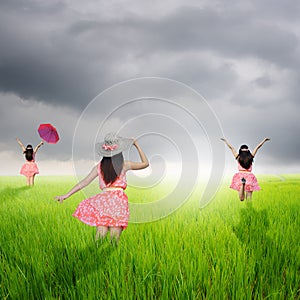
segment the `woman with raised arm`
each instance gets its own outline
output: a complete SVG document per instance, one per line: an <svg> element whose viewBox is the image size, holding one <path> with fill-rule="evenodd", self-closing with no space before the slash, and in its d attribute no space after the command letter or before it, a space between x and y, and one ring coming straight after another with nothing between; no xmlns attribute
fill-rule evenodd
<svg viewBox="0 0 300 300"><path fill-rule="evenodd" d="M246 199L252 200L252 192L260 189L256 176L252 172L252 168L253 160L258 150L265 142L270 140L270 138L266 138L256 146L252 153L250 151L247 145L242 145L237 153L235 149L225 138L221 138L229 148L237 161L238 161L238 173L234 174L230 187L231 188L238 191L240 200L243 201L245 198L245 192L246 194Z"/></svg>
<svg viewBox="0 0 300 300"><path fill-rule="evenodd" d="M17 139L16 137L17 142L20 146L22 150L24 155L25 155L26 163L23 164L19 174L26 176L26 182L27 186L33 186L34 184L34 179L36 174L39 174L39 170L37 165L35 161L35 156L39 148L44 144L42 140L34 149L33 149L32 145L28 144L25 149L23 144L18 137Z"/></svg>
<svg viewBox="0 0 300 300"><path fill-rule="evenodd" d="M103 240L109 231L111 241L118 242L122 231L127 228L129 216L128 199L124 191L127 185L126 178L126 172L129 170L140 170L148 167L149 163L147 158L143 151L138 144L136 140L123 138L113 133L110 133L105 136L104 142L96 145L98 153L103 157L100 163L96 165L86 177L72 188L69 192L61 196L56 196L56 199L62 203L66 199L88 185L97 177L99 178L99 185L102 192L96 195L82 201L78 206L73 216L77 218L84 223L91 226L96 226L96 241L100 238ZM133 144L138 152L141 160L140 162L124 161L122 152L130 147Z"/></svg>

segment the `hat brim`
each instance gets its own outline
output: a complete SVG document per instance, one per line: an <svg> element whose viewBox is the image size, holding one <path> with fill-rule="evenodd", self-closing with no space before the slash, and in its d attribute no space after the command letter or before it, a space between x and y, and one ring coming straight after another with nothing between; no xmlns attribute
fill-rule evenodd
<svg viewBox="0 0 300 300"><path fill-rule="evenodd" d="M104 157L111 157L124 151L130 148L134 141L133 139L124 138L120 138L118 143L118 147L116 149L112 150L106 150L102 147L105 143L106 142L97 143L96 146L96 152L100 155Z"/></svg>

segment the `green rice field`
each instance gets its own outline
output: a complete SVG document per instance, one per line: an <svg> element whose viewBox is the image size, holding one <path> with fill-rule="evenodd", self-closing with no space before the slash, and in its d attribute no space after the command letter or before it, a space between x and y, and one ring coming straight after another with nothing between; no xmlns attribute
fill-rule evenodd
<svg viewBox="0 0 300 300"><path fill-rule="evenodd" d="M216 196L205 208L200 209L197 199L192 198L179 209L166 218L155 222L142 224L132 224L123 232L118 246L112 245L107 238L101 245L94 242L95 229L84 224L72 217L73 210L85 196L80 192L70 198L62 205L54 201L53 197L66 192L77 181L72 177L54 177L38 176L34 188L25 188L25 178L20 176L12 177L0 177L0 253L1 257L0 280L0 299L183 299L300 299L300 175L289 175L275 176L257 176L262 190L253 194L253 200L249 202L239 202L237 192L228 188L229 180L224 180L223 184ZM138 191L128 187L127 192L130 201L140 197L140 193L147 193L148 197L157 197L155 189Z"/></svg>

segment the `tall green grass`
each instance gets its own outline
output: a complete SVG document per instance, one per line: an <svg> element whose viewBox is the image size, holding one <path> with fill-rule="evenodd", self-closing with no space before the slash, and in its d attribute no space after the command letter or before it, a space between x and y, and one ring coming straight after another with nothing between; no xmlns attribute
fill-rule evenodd
<svg viewBox="0 0 300 300"><path fill-rule="evenodd" d="M281 178L274 176L262 176L258 179L263 190L254 194L252 202L240 202L236 192L229 189L227 180L214 199L205 209L199 209L198 199L192 199L170 216L159 221L145 224L130 224L127 230L123 232L118 247L112 246L108 240L99 245L94 242L95 229L85 225L71 216L78 203L84 198L84 194L78 193L61 205L53 201L53 196L63 193L76 183L72 177L37 177L36 184L33 188L24 187L24 177L0 177L0 223L1 227L0 240L1 269L0 294L1 299L300 299L300 252L299 248L300 232L299 202L300 176L292 175ZM141 192L129 188L127 192L129 198L140 197ZM153 191L141 191L148 194Z"/></svg>

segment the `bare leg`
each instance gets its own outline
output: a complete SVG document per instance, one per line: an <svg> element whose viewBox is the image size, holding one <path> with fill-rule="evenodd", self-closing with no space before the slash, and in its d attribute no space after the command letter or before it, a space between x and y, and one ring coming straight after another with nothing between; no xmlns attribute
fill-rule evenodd
<svg viewBox="0 0 300 300"><path fill-rule="evenodd" d="M95 239L96 241L100 239L98 238L100 238L102 242L105 237L108 231L108 227L102 226L97 226L96 234Z"/></svg>
<svg viewBox="0 0 300 300"><path fill-rule="evenodd" d="M26 185L29 186L30 186L30 177L28 175L26 178Z"/></svg>
<svg viewBox="0 0 300 300"><path fill-rule="evenodd" d="M121 228L123 227L110 227L110 236L111 242L114 242L112 243L117 244L119 240L123 229Z"/></svg>
<svg viewBox="0 0 300 300"><path fill-rule="evenodd" d="M35 175L31 176L29 178L29 185L32 186L34 185L34 177Z"/></svg>
<svg viewBox="0 0 300 300"><path fill-rule="evenodd" d="M250 191L248 192L247 190L246 195L246 200L252 200L252 191Z"/></svg>
<svg viewBox="0 0 300 300"><path fill-rule="evenodd" d="M32 177L32 185L34 185L35 175L35 173Z"/></svg>
<svg viewBox="0 0 300 300"><path fill-rule="evenodd" d="M245 184L246 182L244 178L242 178L242 184L239 191L239 197L241 201L244 201L245 195Z"/></svg>

